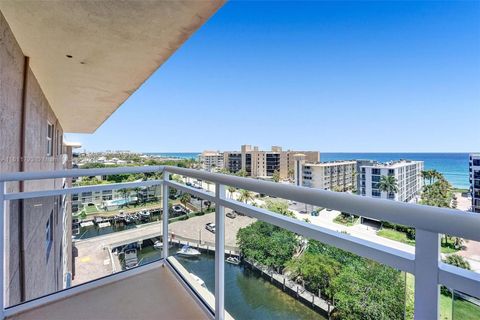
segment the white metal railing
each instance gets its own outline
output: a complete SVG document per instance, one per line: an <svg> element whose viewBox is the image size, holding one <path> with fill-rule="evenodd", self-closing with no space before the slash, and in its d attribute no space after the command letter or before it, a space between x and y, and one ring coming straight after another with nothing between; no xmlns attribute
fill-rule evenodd
<svg viewBox="0 0 480 320"><path fill-rule="evenodd" d="M472 296L480 297L480 274L445 264L440 260L440 233L480 241L480 214L465 213L458 210L432 207L380 199L375 199L348 194L294 186L252 179L169 166L138 167L65 170L46 172L28 172L0 174L0 212L5 212L5 201L12 200L79 193L86 191L97 191L157 185L163 185L163 211L162 229L163 241L163 258L168 257L168 196L170 187L190 193L215 203L216 207L215 224L215 319L224 319L224 267L223 254L225 248L224 229L224 208L228 208L299 234L348 251L361 256L415 275L415 319L437 319L439 307L439 284ZM402 251L383 245L362 239L271 212L267 210L226 198L225 191L226 185L317 206L333 209L374 219L398 223L416 228L415 254ZM163 172L163 179L129 183L123 183L15 193L6 193L6 182L10 181L31 180L131 173L159 172ZM5 249L3 249L1 268L1 286L2 316L8 316L62 298L83 289L80 286L66 290L15 307L5 308ZM169 179L171 173L212 182L216 187L214 193L193 188ZM0 234L1 248L5 248L4 238L5 232L5 213L0 219ZM102 279L88 284L85 288L104 284L106 280ZM112 280L136 271L130 270L123 273L111 276Z"/></svg>

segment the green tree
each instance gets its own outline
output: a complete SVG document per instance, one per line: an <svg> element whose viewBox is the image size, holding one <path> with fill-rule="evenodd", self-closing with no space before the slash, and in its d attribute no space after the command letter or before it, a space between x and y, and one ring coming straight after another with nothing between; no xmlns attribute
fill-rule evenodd
<svg viewBox="0 0 480 320"><path fill-rule="evenodd" d="M469 262L464 258L463 257L456 254L452 254L447 256L444 261L445 263L453 265L457 267L469 270L471 269Z"/></svg>
<svg viewBox="0 0 480 320"><path fill-rule="evenodd" d="M353 320L362 319L399 320L404 318L405 288L405 282L400 272L392 268L366 259L364 262L346 266L337 277L332 280L331 287L336 307L332 315L332 319Z"/></svg>
<svg viewBox="0 0 480 320"><path fill-rule="evenodd" d="M398 188L397 179L393 176L387 175L389 176L381 176L380 180L378 184L378 188L381 192L385 192L390 195L390 194L394 194L398 192Z"/></svg>
<svg viewBox="0 0 480 320"><path fill-rule="evenodd" d="M191 201L191 195L188 193L183 193L181 197L180 196L180 201L183 205L186 209L187 208L186 205L188 203Z"/></svg>
<svg viewBox="0 0 480 320"><path fill-rule="evenodd" d="M439 207L450 207L451 200L452 194L452 187L448 181L441 177L436 181L429 185L424 186L421 197L421 204Z"/></svg>
<svg viewBox="0 0 480 320"><path fill-rule="evenodd" d="M240 190L240 195L238 199L239 201L244 202L245 202L247 205L249 201L253 201L254 199L253 193L251 191L243 189Z"/></svg>
<svg viewBox="0 0 480 320"><path fill-rule="evenodd" d="M325 296L331 299L332 297L331 284L334 278L337 276L341 269L340 263L330 257L320 254L315 254L308 252L292 260L287 263L287 269L291 272L291 276L296 280L301 280L309 291L316 293L320 290L323 296Z"/></svg>
<svg viewBox="0 0 480 320"><path fill-rule="evenodd" d="M424 184L425 186L426 184L426 180L429 180L430 182L431 176L431 172L428 170L424 170L422 171L421 172L421 177L423 178Z"/></svg>
<svg viewBox="0 0 480 320"><path fill-rule="evenodd" d="M298 245L298 240L294 233L262 221L258 221L244 228L241 228L237 234L237 242L244 257L250 260L258 262L266 266L272 267L278 270L284 268L286 264L292 257Z"/></svg>
<svg viewBox="0 0 480 320"><path fill-rule="evenodd" d="M288 209L288 205L287 201L283 200L277 200L267 199L265 202L264 208L270 211L278 213L286 216L293 217L294 217L294 213Z"/></svg>
<svg viewBox="0 0 480 320"><path fill-rule="evenodd" d="M288 168L288 176L289 180L293 181L295 177L294 176L294 169L290 168L289 170Z"/></svg>
<svg viewBox="0 0 480 320"><path fill-rule="evenodd" d="M280 174L278 170L275 170L272 176L272 180L275 182L279 182L280 180Z"/></svg>
<svg viewBox="0 0 480 320"><path fill-rule="evenodd" d="M238 176L242 177L246 177L247 175L247 174L246 170L242 169L240 170L235 174Z"/></svg>
<svg viewBox="0 0 480 320"><path fill-rule="evenodd" d="M236 188L231 186L229 186L228 189L229 195L230 193L230 198L233 199L233 195L236 190Z"/></svg>

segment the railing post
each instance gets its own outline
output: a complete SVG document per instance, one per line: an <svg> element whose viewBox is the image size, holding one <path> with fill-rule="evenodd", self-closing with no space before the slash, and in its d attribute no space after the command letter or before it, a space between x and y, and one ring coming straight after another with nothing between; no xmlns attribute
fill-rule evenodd
<svg viewBox="0 0 480 320"><path fill-rule="evenodd" d="M225 241L225 225L224 221L225 217L224 212L224 206L220 205L219 200L221 199L225 199L226 194L225 190L226 190L225 186L217 183L215 190L216 201L215 205L216 209L215 216L215 320L224 320L224 263Z"/></svg>
<svg viewBox="0 0 480 320"><path fill-rule="evenodd" d="M5 278L6 264L5 266L6 261L5 256L6 256L5 243L5 232L6 218L5 201L4 197L6 189L6 184L4 181L0 181L0 248L1 252L0 271L0 294L1 308L0 319L4 319L4 313L6 305L5 300L6 287L5 284L8 283Z"/></svg>
<svg viewBox="0 0 480 320"><path fill-rule="evenodd" d="M415 294L414 311L416 320L431 319L438 319L439 311L439 296L438 271L438 266L440 258L440 234L423 230L417 229L415 237L416 238L415 255Z"/></svg>
<svg viewBox="0 0 480 320"><path fill-rule="evenodd" d="M168 204L169 196L169 188L167 184L169 180L170 175L167 171L163 171L163 183L162 187L163 193L162 203L163 209L162 207L163 212L162 221L162 242L163 246L162 255L164 259L168 259L168 245L169 247L168 238L168 230L169 208Z"/></svg>

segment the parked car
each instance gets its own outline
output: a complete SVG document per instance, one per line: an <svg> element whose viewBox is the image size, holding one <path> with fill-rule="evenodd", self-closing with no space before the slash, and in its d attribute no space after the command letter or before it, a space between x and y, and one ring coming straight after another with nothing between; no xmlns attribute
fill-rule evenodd
<svg viewBox="0 0 480 320"><path fill-rule="evenodd" d="M190 187L192 186L192 183L191 182L187 182L186 185Z"/></svg>
<svg viewBox="0 0 480 320"><path fill-rule="evenodd" d="M179 205L174 205L172 208L172 210L176 213L183 213L184 211L183 207Z"/></svg>
<svg viewBox="0 0 480 320"><path fill-rule="evenodd" d="M209 231L213 233L215 233L215 224L213 223L207 223L205 226L205 228Z"/></svg>
<svg viewBox="0 0 480 320"><path fill-rule="evenodd" d="M230 211L226 213L226 216L232 219L236 218L237 216L237 212L235 211Z"/></svg>
<svg viewBox="0 0 480 320"><path fill-rule="evenodd" d="M306 210L302 210L298 212L301 214L307 214L307 211Z"/></svg>

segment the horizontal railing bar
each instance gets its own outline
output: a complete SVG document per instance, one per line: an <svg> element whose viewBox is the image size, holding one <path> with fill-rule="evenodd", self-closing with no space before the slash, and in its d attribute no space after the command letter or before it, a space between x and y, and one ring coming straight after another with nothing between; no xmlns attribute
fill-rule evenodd
<svg viewBox="0 0 480 320"><path fill-rule="evenodd" d="M209 192L184 185L180 183L176 182L170 180L170 181L166 182L166 184L170 187L189 193L194 195L204 200L208 200L212 202L216 201L215 200L215 196L214 194Z"/></svg>
<svg viewBox="0 0 480 320"><path fill-rule="evenodd" d="M257 219L277 226L308 238L314 239L333 246L376 261L406 272L414 273L414 254L403 251L354 237L348 234L342 233L289 217L260 208L229 199L222 199L219 204Z"/></svg>
<svg viewBox="0 0 480 320"><path fill-rule="evenodd" d="M73 169L49 171L14 172L10 173L4 173L0 174L0 181L18 181L39 180L43 179L66 178L89 176L109 175L120 174L145 173L163 171L164 166L133 166L129 167L100 168L88 169Z"/></svg>
<svg viewBox="0 0 480 320"><path fill-rule="evenodd" d="M11 200L26 199L42 197L62 195L71 194L76 194L84 192L95 192L107 190L114 190L130 188L135 188L139 187L160 185L164 182L161 180L147 180L139 182L130 182L122 183L106 184L86 186L60 189L41 190L39 191L23 192L9 193L5 194L5 200Z"/></svg>
<svg viewBox="0 0 480 320"><path fill-rule="evenodd" d="M480 213L466 213L460 210L428 206L383 199L378 199L345 193L290 185L234 176L176 167L168 166L164 168L170 172L195 178L219 183L260 193L336 210L369 218L391 222L414 227L428 231L457 236L473 240L480 241Z"/></svg>
<svg viewBox="0 0 480 320"><path fill-rule="evenodd" d="M224 206L260 220L273 224L301 235L306 236L348 251L377 261L407 272L413 272L414 254L402 251L344 234L328 229L316 226L302 221L277 214L267 210L252 206L230 199L226 199L220 202ZM208 192L199 190L170 180L167 184L171 187L179 189L185 192L191 193L202 198L213 202L216 201L215 197ZM344 242L345 246L341 246L338 242ZM299 222L304 225L301 227L297 226ZM324 235L320 236L316 233L321 233ZM306 234L307 230L310 235Z"/></svg>
<svg viewBox="0 0 480 320"><path fill-rule="evenodd" d="M449 288L472 296L480 299L480 273L478 273L441 262L439 265L439 283L444 285Z"/></svg>

